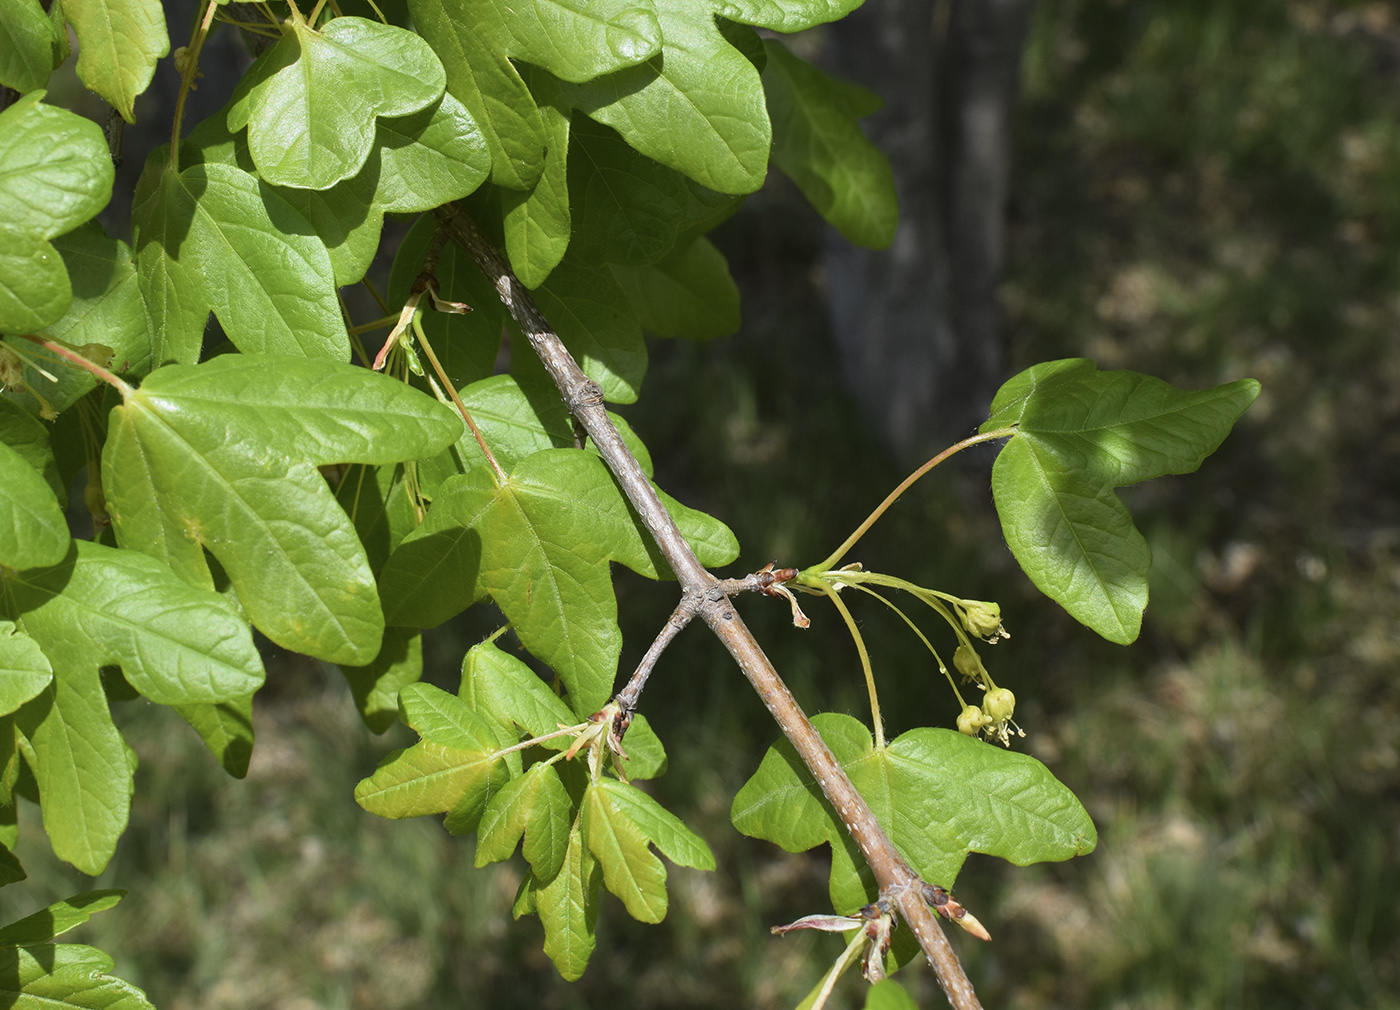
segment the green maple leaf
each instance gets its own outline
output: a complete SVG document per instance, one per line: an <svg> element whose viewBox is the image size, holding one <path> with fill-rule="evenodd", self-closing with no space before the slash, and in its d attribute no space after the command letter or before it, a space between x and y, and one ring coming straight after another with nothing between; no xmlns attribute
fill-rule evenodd
<svg viewBox="0 0 1400 1010"><path fill-rule="evenodd" d="M71 944L44 945L25 947L0 947L0 999L15 1007L79 1006L104 1010L154 1010L142 991L130 983L109 974L115 966L111 957L96 948Z"/></svg>
<svg viewBox="0 0 1400 1010"><path fill-rule="evenodd" d="M334 270L328 252L307 221L273 189L238 167L215 163L197 164L177 172L169 163L166 148L154 150L137 185L132 220L138 275L152 326L153 364L193 363L199 356L207 314L212 308L232 342L244 352L297 354L347 360L351 349L336 293Z"/></svg>
<svg viewBox="0 0 1400 1010"><path fill-rule="evenodd" d="M701 236L678 248L655 264L637 267L614 265L611 271L623 289L642 328L656 337L676 337L694 340L709 340L736 332L740 323L740 295L725 258L708 239Z"/></svg>
<svg viewBox="0 0 1400 1010"><path fill-rule="evenodd" d="M22 746L38 780L45 827L57 855L92 875L101 872L126 824L134 761L111 720L99 669L116 664L131 685L154 702L176 705L217 704L251 694L263 681L262 665L248 628L233 605L219 594L189 586L153 558L78 540L68 558L55 567L7 572L0 581L0 610L38 645L54 670L53 681L16 713Z"/></svg>
<svg viewBox="0 0 1400 1010"><path fill-rule="evenodd" d="M446 408L421 393L382 375L327 360L253 355L224 355L197 366L167 366L152 373L111 412L102 468L103 483L117 541L154 555L195 586L213 587L204 549L217 557L255 626L284 647L347 665L368 665L380 651L384 621L365 549L316 466L348 462L379 464L431 455L457 439L461 422Z"/></svg>
<svg viewBox="0 0 1400 1010"><path fill-rule="evenodd" d="M59 62L59 43L53 22L37 0L13 0L0 7L0 85L14 89L22 94L45 87L51 72Z"/></svg>
<svg viewBox="0 0 1400 1010"><path fill-rule="evenodd" d="M642 921L653 923L663 921L668 903L665 868L650 848L651 844L678 865L710 870L716 866L709 845L651 797L635 787L613 779L600 777L588 786L581 807L582 828L589 850L600 866L607 889L622 900L630 915Z"/></svg>
<svg viewBox="0 0 1400 1010"><path fill-rule="evenodd" d="M493 183L512 189L529 190L544 171L546 149L550 142L538 105L509 57L542 67L565 81L582 81L645 61L661 48L661 27L651 0L549 0L524 6L495 0L409 0L414 22L445 65L448 90L463 102L484 131L491 151Z"/></svg>
<svg viewBox="0 0 1400 1010"><path fill-rule="evenodd" d="M0 442L0 564L19 569L55 564L62 559L68 549L70 538L66 520L52 489L41 474L18 452L4 442Z"/></svg>
<svg viewBox="0 0 1400 1010"><path fill-rule="evenodd" d="M89 921L92 915L115 906L128 893L124 890L104 889L81 893L52 904L24 918L0 927L0 947L29 946L43 944L72 929Z"/></svg>
<svg viewBox="0 0 1400 1010"><path fill-rule="evenodd" d="M79 79L116 109L128 123L134 123L134 99L150 85L158 59L167 55L170 49L161 0L63 0L63 13L71 23L78 40L79 55L76 69Z"/></svg>
<svg viewBox="0 0 1400 1010"><path fill-rule="evenodd" d="M608 561L617 561L648 577L659 577L667 570L604 464L593 454L570 449L548 449L525 458L498 487L489 468L444 481L422 526L403 541L381 575L386 616L391 624L431 627L489 594L513 624L525 647L557 671L570 693L570 705L581 716L601 708L609 696L621 643ZM737 545L725 526L662 497L704 564L725 564L737 555Z"/></svg>
<svg viewBox="0 0 1400 1010"><path fill-rule="evenodd" d="M506 759L493 754L504 745L490 723L460 699L428 684L417 683L404 688L399 695L400 719L420 734L421 740L412 747L386 756L373 774L356 785L355 799L364 809L381 817L398 819L442 813L449 814L444 825L455 834L474 830L491 798L510 780L510 770Z"/></svg>
<svg viewBox="0 0 1400 1010"><path fill-rule="evenodd" d="M8 715L41 693L53 679L52 667L38 643L28 635L17 631L14 622L0 620L0 715Z"/></svg>
<svg viewBox="0 0 1400 1010"><path fill-rule="evenodd" d="M227 112L227 128L235 133L247 127L249 151L262 179L275 185L321 190L358 174L374 146L377 118L407 116L435 104L443 95L447 77L428 43L412 31L357 17L337 17L318 30L298 18L241 80Z"/></svg>
<svg viewBox="0 0 1400 1010"><path fill-rule="evenodd" d="M523 837L523 854L537 879L551 880L560 872L567 854L569 830L573 817L573 803L553 765L536 764L522 775L513 779L494 796L486 807L479 824L475 863L478 868L510 858Z"/></svg>
<svg viewBox="0 0 1400 1010"><path fill-rule="evenodd" d="M756 191L765 178L772 133L758 71L745 55L733 46L715 23L715 5L684 0L657 0L656 11L664 41L659 56L639 65L583 83L562 85L568 101L591 118L616 130L635 150L717 191L736 194Z"/></svg>
<svg viewBox="0 0 1400 1010"><path fill-rule="evenodd" d="M62 259L49 240L78 226L101 210L110 198L114 174L102 129L79 115L41 103L44 93L41 89L25 95L0 114L0 332L33 334L63 316L72 300L71 285Z"/></svg>
<svg viewBox="0 0 1400 1010"><path fill-rule="evenodd" d="M1035 365L1007 382L995 396L983 433L1013 427L1016 432L998 455L992 474L993 494L1005 537L1019 564L1040 590L1061 604L1071 615L1110 641L1126 645L1137 638L1147 600L1151 551L1113 489L1163 475L1194 471L1219 445L1258 394L1260 384L1249 378L1196 393L1179 390L1159 379L1127 371L1100 372L1087 359L1067 359Z"/></svg>
<svg viewBox="0 0 1400 1010"><path fill-rule="evenodd" d="M948 730L919 728L901 735L882 750L876 750L866 726L848 716L831 713L815 716L813 723L904 858L927 881L950 888L970 850L996 856L1019 865L1062 860L1091 851L1097 842L1094 826L1078 800L1038 761ZM847 915L876 897L875 882L848 833L789 743L784 740L770 748L756 772L734 798L730 819L741 832L776 843L788 851L801 852L828 841L832 846L831 897L836 911Z"/></svg>
<svg viewBox="0 0 1400 1010"><path fill-rule="evenodd" d="M573 981L581 977L595 947L598 901L602 885L601 867L590 852L583 835L580 818L576 818L569 831L564 862L560 870L551 880L542 881L531 875L522 886L522 898L517 899L516 918L526 910L537 912L545 931L544 950L564 979Z"/></svg>
<svg viewBox="0 0 1400 1010"><path fill-rule="evenodd" d="M513 375L500 375L478 380L458 391L477 424L484 440L503 469L512 470L530 455L550 448L568 448L574 444L574 434L570 415L552 382L544 377L528 376L523 380ZM420 486L429 494L434 494L444 480L487 464L475 437L465 432L463 437L445 453L419 464ZM617 428L624 443L637 459L644 473L650 477L653 471L649 452L624 418L609 411L609 417ZM596 447L590 443L587 451L596 452Z"/></svg>
<svg viewBox="0 0 1400 1010"><path fill-rule="evenodd" d="M792 179L816 209L852 243L872 248L886 248L893 241L898 211L892 171L887 157L866 139L851 108L851 85L836 81L791 53L780 41L765 40L767 63L762 75L773 125L773 163ZM876 109L880 100L870 95Z"/></svg>
<svg viewBox="0 0 1400 1010"><path fill-rule="evenodd" d="M572 129L567 170L570 204L577 209L575 251L584 259L636 266L656 262L672 249L690 199L685 180L679 173L637 153L613 130L582 118Z"/></svg>

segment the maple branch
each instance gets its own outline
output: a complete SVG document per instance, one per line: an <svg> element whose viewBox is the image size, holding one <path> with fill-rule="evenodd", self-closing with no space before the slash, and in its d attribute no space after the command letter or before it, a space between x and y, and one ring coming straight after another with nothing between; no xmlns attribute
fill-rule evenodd
<svg viewBox="0 0 1400 1010"><path fill-rule="evenodd" d="M682 536L651 483L606 414L601 387L583 373L504 258L458 204L448 204L436 210L437 219L481 269L550 374L570 412L582 424L679 581L683 595L729 651L834 808L870 866L881 889L896 901L906 922L910 925L951 1004L958 1010L980 1010L981 1005L959 961L922 894L920 878L897 851L862 796L857 791L725 594L725 584L705 569Z"/></svg>

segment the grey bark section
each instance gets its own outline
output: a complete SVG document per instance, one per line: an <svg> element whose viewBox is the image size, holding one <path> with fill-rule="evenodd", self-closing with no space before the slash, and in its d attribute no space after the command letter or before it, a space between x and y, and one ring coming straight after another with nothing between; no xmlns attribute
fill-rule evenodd
<svg viewBox="0 0 1400 1010"><path fill-rule="evenodd" d="M830 35L831 69L871 88L886 98L886 108L867 123L873 140L891 157L901 208L900 225L890 250L858 250L834 236L828 246L826 271L835 339L848 382L890 451L911 463L968 434L982 419L1005 370L997 291L1004 259L1005 210L1011 149L1011 125L1019 84L1019 64L1034 0L885 0L866 4Z"/></svg>

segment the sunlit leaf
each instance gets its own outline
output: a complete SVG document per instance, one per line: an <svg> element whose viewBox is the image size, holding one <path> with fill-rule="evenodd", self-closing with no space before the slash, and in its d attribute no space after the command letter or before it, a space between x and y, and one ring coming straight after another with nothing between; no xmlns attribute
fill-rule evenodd
<svg viewBox="0 0 1400 1010"><path fill-rule="evenodd" d="M78 38L77 75L85 86L99 95L118 111L129 124L135 122L134 101L150 85L158 59L169 54L170 47L161 0L63 0L63 11Z"/></svg>
<svg viewBox="0 0 1400 1010"><path fill-rule="evenodd" d="M53 679L52 667L37 642L25 633L17 631L13 621L0 620L0 715L8 715L43 691Z"/></svg>
<svg viewBox="0 0 1400 1010"><path fill-rule="evenodd" d="M228 111L227 127L234 132L249 127L249 150L263 180L276 185L323 190L359 172L374 145L377 118L407 116L434 104L443 96L446 77L430 46L414 32L358 17L336 17L318 31L299 18L244 78Z"/></svg>
<svg viewBox="0 0 1400 1010"><path fill-rule="evenodd" d="M1020 865L1065 859L1092 851L1096 843L1096 829L1078 800L1038 761L950 730L921 728L904 733L882 750L875 750L869 731L853 717L827 712L812 721L899 851L925 880L950 888L970 850L996 856ZM740 831L798 853L830 841L833 851L830 892L837 913L848 914L876 897L874 882L842 824L790 744L784 740L771 747L755 773L734 798L730 819Z"/></svg>
<svg viewBox="0 0 1400 1010"><path fill-rule="evenodd" d="M0 332L33 333L62 317L68 307L72 292L62 259L48 240L76 227L100 211L110 197L114 174L105 139L98 125L69 111L42 104L43 90L29 92L0 114Z"/></svg>
<svg viewBox="0 0 1400 1010"><path fill-rule="evenodd" d="M154 1010L142 991L130 983L113 976L114 962L108 955L94 948L70 944L0 948L0 1002L25 1010L62 1006L85 1007L94 1010Z"/></svg>
<svg viewBox="0 0 1400 1010"><path fill-rule="evenodd" d="M449 410L416 390L367 370L320 359L225 354L198 366L168 366L154 372L111 413L102 470L108 506L119 542L158 557L194 585L213 585L203 553L206 547L219 561L256 626L280 645L339 663L366 666L380 651L383 619L366 551L316 466L347 462L388 463L435 453L456 439L461 423Z"/></svg>

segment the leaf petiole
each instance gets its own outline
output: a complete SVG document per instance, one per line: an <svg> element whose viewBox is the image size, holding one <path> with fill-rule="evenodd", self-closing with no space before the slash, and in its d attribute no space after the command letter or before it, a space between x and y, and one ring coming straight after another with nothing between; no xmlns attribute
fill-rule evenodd
<svg viewBox="0 0 1400 1010"><path fill-rule="evenodd" d="M818 579L808 584L813 585L828 596L841 614L855 643L858 652L867 686L874 730L876 750L882 750L885 745L879 702L868 652L854 620L835 588L825 581Z"/></svg>
<svg viewBox="0 0 1400 1010"><path fill-rule="evenodd" d="M73 365L87 371L100 380L112 385L126 398L134 391L133 387L110 371L51 338L25 334L19 336L42 347Z"/></svg>
<svg viewBox="0 0 1400 1010"><path fill-rule="evenodd" d="M183 74L174 115L170 148L170 168L178 173L179 167L179 152L183 112L188 93L191 89L197 72L199 55L218 7L218 0L208 0L208 9L185 54L186 63ZM294 1L291 8L295 11Z"/></svg>
<svg viewBox="0 0 1400 1010"><path fill-rule="evenodd" d="M411 325L420 345L423 349L437 375L476 441L496 476L498 485L504 483L507 477L494 456L470 413L447 377L423 331L421 324L421 309L413 314Z"/></svg>
<svg viewBox="0 0 1400 1010"><path fill-rule="evenodd" d="M1015 435L1015 427L1007 427L965 439L944 450L922 465L901 482L833 553L821 562L808 568L809 573L833 568L902 494L923 476L939 464L956 453L977 444Z"/></svg>

